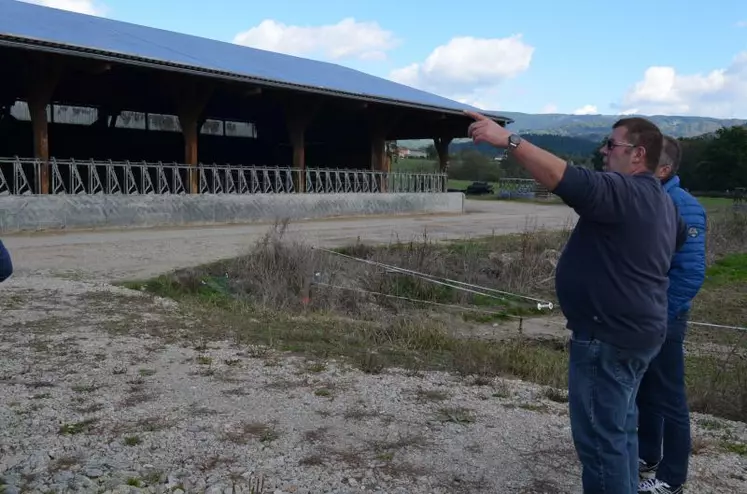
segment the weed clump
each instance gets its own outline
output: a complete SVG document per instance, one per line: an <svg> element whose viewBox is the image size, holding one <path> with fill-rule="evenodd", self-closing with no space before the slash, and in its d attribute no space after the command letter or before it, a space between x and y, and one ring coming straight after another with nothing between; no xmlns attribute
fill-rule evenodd
<svg viewBox="0 0 747 494"><path fill-rule="evenodd" d="M166 296L181 294L194 295L218 305L228 305L238 302L250 303L255 309L296 313L329 313L371 321L398 318L409 312L443 310L444 306L471 306L497 318L500 313L531 314L535 304L520 295L539 296L554 301L553 278L557 259L569 231L529 230L519 235L490 237L456 242L434 242L425 237L418 241L375 247L359 244L335 251L314 248L285 238L286 224L278 224L243 256L211 264L180 270L152 281L145 287ZM481 287L501 291L483 294ZM472 312L472 319L479 317L479 312Z"/></svg>

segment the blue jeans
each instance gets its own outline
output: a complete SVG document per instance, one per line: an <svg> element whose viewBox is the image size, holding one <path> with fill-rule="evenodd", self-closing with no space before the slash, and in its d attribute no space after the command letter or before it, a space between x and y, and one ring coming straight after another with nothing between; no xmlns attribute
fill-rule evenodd
<svg viewBox="0 0 747 494"><path fill-rule="evenodd" d="M639 349L618 348L589 336L573 333L570 345L569 378L569 411L572 435L577 454L582 465L582 481L584 494L637 494L638 478L638 449L636 396L642 378L650 362L659 351L660 345L651 348Z"/></svg>
<svg viewBox="0 0 747 494"><path fill-rule="evenodd" d="M691 449L691 440L690 417L685 386L684 342L689 314L686 312L669 321L666 340L660 352L653 360L641 383L637 399L639 410L639 457L649 463L661 462L657 470L657 478L673 486L683 485L687 478L689 457Z"/></svg>

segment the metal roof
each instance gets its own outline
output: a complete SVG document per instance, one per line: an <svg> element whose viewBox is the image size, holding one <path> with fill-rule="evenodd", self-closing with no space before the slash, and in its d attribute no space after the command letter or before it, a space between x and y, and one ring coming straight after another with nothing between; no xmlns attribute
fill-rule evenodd
<svg viewBox="0 0 747 494"><path fill-rule="evenodd" d="M33 45L36 49L107 59L127 63L210 75L214 77L237 79L262 85L328 94L459 114L466 109L478 111L511 124L511 119L420 90L332 63L322 62L154 28L10 0L0 0L0 45L21 46Z"/></svg>

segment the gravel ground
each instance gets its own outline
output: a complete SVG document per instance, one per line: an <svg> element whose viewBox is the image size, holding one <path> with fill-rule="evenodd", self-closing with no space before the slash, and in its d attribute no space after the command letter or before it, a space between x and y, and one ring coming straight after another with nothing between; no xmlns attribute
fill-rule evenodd
<svg viewBox="0 0 747 494"><path fill-rule="evenodd" d="M565 404L550 400L544 388L512 380L475 381L441 373L388 372L369 376L336 361L308 361L300 357L275 354L263 348L240 346L231 341L205 342L189 336L199 322L183 320L175 303L98 282L34 276L13 279L5 283L1 305L4 318L0 335L0 471L6 494L21 492L162 492L265 493L372 492L407 493L509 492L526 493L578 493L579 473L572 447ZM747 425L696 416L696 454L692 458L691 492L744 492L747 464L744 456L724 451L722 443L725 437L734 443L747 440Z"/></svg>
<svg viewBox="0 0 747 494"><path fill-rule="evenodd" d="M237 227L8 237L5 241L13 254L18 274L0 286L0 353L0 492L98 492L325 493L373 492L402 493L580 493L579 469L570 439L566 404L549 399L559 394L518 380L478 380L441 373L412 373L394 370L370 376L337 361L311 361L229 341L207 341L193 336L202 323L185 317L174 302L111 286L107 280L140 276L236 254L266 230L266 226ZM297 225L299 235L327 244L345 243L359 236L365 241L387 241L397 229L414 233L420 224L457 237L482 232L496 225L499 232L523 229L526 211L508 206L478 205L469 223L459 218L409 218L392 220L323 222ZM691 462L691 493L747 492L747 460L736 445L747 442L747 425L694 414L695 452ZM551 326L537 324L537 335L553 333ZM541 210L550 218L559 214L548 208Z"/></svg>

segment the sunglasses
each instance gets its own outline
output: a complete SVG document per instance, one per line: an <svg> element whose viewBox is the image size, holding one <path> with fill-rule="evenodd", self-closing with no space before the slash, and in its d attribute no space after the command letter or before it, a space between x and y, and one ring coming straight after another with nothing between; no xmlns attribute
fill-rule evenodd
<svg viewBox="0 0 747 494"><path fill-rule="evenodd" d="M618 143L613 140L614 139L608 138L605 141L604 145L606 146L607 150L611 150L616 147L628 147L632 148L636 147L635 145L628 143Z"/></svg>

